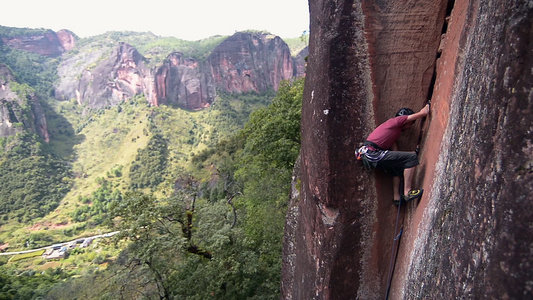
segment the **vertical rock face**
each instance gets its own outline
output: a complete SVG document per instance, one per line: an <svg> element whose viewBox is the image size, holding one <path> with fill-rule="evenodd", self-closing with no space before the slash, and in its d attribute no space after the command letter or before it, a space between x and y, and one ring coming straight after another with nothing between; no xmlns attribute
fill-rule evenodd
<svg viewBox="0 0 533 300"><path fill-rule="evenodd" d="M386 298L390 271L392 278L389 299L448 299L461 298L526 299L533 288L531 281L532 212L529 206L533 197L533 125L530 117L533 103L531 51L533 8L530 4L499 0L483 4L475 0L449 1L361 1L320 0L310 1L311 27L308 64L302 112L302 146L298 177L302 189L293 195L287 218L283 252L282 299L371 299ZM419 203L410 203L400 212L404 227L396 265L390 265L397 209L392 204L391 180L379 171L366 173L354 157L353 151L375 126L392 116L397 109L404 106L419 110L432 93L432 113L423 125L421 164L417 170L415 185L427 190ZM399 140L401 150L413 150L420 132L418 127L410 132L412 138ZM437 72L433 90L432 79L435 68Z"/></svg>
<svg viewBox="0 0 533 300"><path fill-rule="evenodd" d="M67 30L61 30L57 32L56 32L59 42L64 50L66 51L70 51L71 50L75 47L76 43L75 37L73 33L71 31Z"/></svg>
<svg viewBox="0 0 533 300"><path fill-rule="evenodd" d="M285 245L293 245L292 250L285 248L284 257L293 254L294 260L284 260L282 297L297 299L374 299L384 296L388 261L387 253L391 246L384 239L393 235L394 214L390 184L382 174L376 179L355 162L353 152L380 120L381 108L392 115L401 106L421 107L427 97L432 75L424 73L434 68L442 24L436 19L444 19L444 12L435 1L419 1L407 4L363 3L356 1L314 1L310 3L311 19L311 32L302 117L301 193L297 203L290 205L298 220L288 218ZM391 86L401 88L402 92L387 90ZM390 21L390 17L401 20L400 24ZM417 9L415 14L410 11L413 7ZM379 86L377 82L388 82Z"/></svg>
<svg viewBox="0 0 533 300"><path fill-rule="evenodd" d="M145 67L144 57L138 53L136 49L125 43L121 43L108 59L91 70L86 69L82 73L77 92L78 103L90 105L90 107L99 108L116 105L131 98L134 95L145 91L145 80L149 80L150 70Z"/></svg>
<svg viewBox="0 0 533 300"><path fill-rule="evenodd" d="M299 77L305 76L305 74L306 60L309 54L309 47L306 47L298 53L294 59L294 67L295 65L294 72L294 76L298 78Z"/></svg>
<svg viewBox="0 0 533 300"><path fill-rule="evenodd" d="M180 53L173 53L168 56L162 66L150 69L146 66L144 57L133 47L125 43L121 43L107 60L99 64L93 69L83 71L76 94L79 104L86 104L91 107L100 108L108 106L113 106L130 99L135 95L144 93L148 101L153 105L167 104L195 110L207 107L215 98L215 87L211 82L210 77L202 71L201 67L197 61L185 57Z"/></svg>
<svg viewBox="0 0 533 300"><path fill-rule="evenodd" d="M169 54L162 65L150 69L146 65L146 59L128 44L122 43L115 49L110 58L101 61L99 58L107 54L96 51L79 54L76 58L66 57L58 71L60 79L56 85L55 94L57 99L70 99L76 97L78 103L97 108L112 106L129 99L134 95L143 93L152 105L168 104L194 110L208 107L215 99L217 90L233 93L240 93L253 91L264 92L271 88L277 91L280 81L303 75L303 58L294 62L287 44L278 37L257 33L237 33L220 43L204 63L188 58L177 52Z"/></svg>
<svg viewBox="0 0 533 300"><path fill-rule="evenodd" d="M213 101L216 95L214 86L211 82L211 78L204 72L202 72L201 67L198 61L184 57L182 53L172 53L167 58L161 67L158 68L155 75L156 91L156 96L157 102L153 105L166 104L173 104L190 109L200 109L209 106Z"/></svg>
<svg viewBox="0 0 533 300"><path fill-rule="evenodd" d="M228 38L219 45L208 58L208 68L213 77L215 84L226 91L238 93L254 91L259 92L263 92L270 88L277 90L280 82L293 77L293 64L289 47L278 37L256 33L239 32Z"/></svg>
<svg viewBox="0 0 533 300"><path fill-rule="evenodd" d="M9 68L5 64L0 64L0 137L6 137L14 135L25 130L39 134L45 142L49 142L49 135L45 115L40 103L34 94L27 94L22 100L12 88L11 85L16 82L14 77ZM18 126L19 123L23 126Z"/></svg>
<svg viewBox="0 0 533 300"><path fill-rule="evenodd" d="M9 89L9 83L15 80L11 72L7 66L3 64L0 64L0 137L5 137L10 136L16 134L17 128L12 124L18 120L13 110L12 105L13 100L17 98L16 94Z"/></svg>
<svg viewBox="0 0 533 300"><path fill-rule="evenodd" d="M531 56L533 35L533 7L523 2L493 1L489 2L457 0L451 15L450 29L462 32L457 51L458 57L451 91L448 123L443 138L430 198L427 205L427 217L421 220L419 233L412 247L416 252L406 269L405 280L398 282L403 294L415 298L436 298L523 299L530 298L533 289L532 274L533 212L530 208L533 197L533 120L531 116L533 109L533 60ZM447 37L456 36L458 32L448 31L443 50L443 58L453 41ZM447 74L438 74L444 80Z"/></svg>
<svg viewBox="0 0 533 300"><path fill-rule="evenodd" d="M7 38L2 38L3 42L7 45L11 47L36 53L41 55L54 57L59 56L66 51L72 49L75 44L75 37L70 31L62 30L57 33L51 30L49 30L42 34L31 35Z"/></svg>

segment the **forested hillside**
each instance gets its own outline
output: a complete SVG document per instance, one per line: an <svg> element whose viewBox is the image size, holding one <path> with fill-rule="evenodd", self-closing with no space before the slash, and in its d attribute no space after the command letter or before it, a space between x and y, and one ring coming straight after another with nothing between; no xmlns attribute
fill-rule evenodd
<svg viewBox="0 0 533 300"><path fill-rule="evenodd" d="M112 107L97 109L78 104L75 99L56 101L53 89L58 63L79 51L87 51L83 45L110 44L123 40L137 46L155 64L160 53L179 50L201 60L223 37L188 43L135 33L111 33L79 41L77 47L62 57L52 58L10 48L0 42L0 61L8 66L14 74L16 83L29 86L44 109L50 142L43 141L43 136L24 130L15 135L0 138L0 215L0 246L10 251L30 249L110 231L121 231L114 239L104 239L89 248L72 250L64 260L48 261L41 257L16 260L0 255L0 297L30 299L46 296L52 299L139 299L205 299L209 297L240 299L279 299L279 288L283 221L287 205L292 167L299 152L300 118L303 79L282 82L277 92L232 94L220 92L210 108L199 111L190 111L170 106L150 106L144 95L136 95L131 100Z"/></svg>

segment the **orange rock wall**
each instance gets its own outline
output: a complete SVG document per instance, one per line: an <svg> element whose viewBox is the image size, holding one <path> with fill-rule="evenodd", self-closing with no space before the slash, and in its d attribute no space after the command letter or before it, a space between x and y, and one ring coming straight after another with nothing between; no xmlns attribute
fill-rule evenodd
<svg viewBox="0 0 533 300"><path fill-rule="evenodd" d="M382 299L386 297L390 273L393 269L389 299L524 299L531 296L532 226L533 214L529 208L533 194L533 127L531 113L533 104L532 73L533 8L524 2L463 0L451 1L377 1L310 0L311 28L308 65L302 112L302 148L285 229L282 275L282 299ZM370 132L403 105L419 110L430 96L432 100L432 114L408 133L411 137L400 140L400 149L411 150L421 140L421 164L417 170L415 185L426 189L422 200L404 205L399 219L404 229L394 269L390 268L391 258L395 257L394 232L397 210L391 203L391 180L378 170L367 174L352 153Z"/></svg>
<svg viewBox="0 0 533 300"><path fill-rule="evenodd" d="M533 198L532 137L533 80L532 75L533 7L523 2L496 1L492 2L457 0L454 4L438 65L434 96L435 105L433 114L429 120L423 158L425 169L419 176L428 192L418 206L407 213L406 223L408 230L400 253L393 291L394 299L419 298L438 299L526 299L531 297L532 286L531 249L533 228L531 222L533 215L529 207Z"/></svg>

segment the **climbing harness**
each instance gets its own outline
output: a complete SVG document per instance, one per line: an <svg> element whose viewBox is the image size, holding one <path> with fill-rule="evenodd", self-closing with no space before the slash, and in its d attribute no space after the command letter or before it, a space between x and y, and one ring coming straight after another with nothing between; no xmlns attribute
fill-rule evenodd
<svg viewBox="0 0 533 300"><path fill-rule="evenodd" d="M366 170L370 172L373 165L375 168L375 164L383 158L388 152L388 150L378 150L373 147L369 145L363 145L355 151L355 155L357 159L358 160L362 161L364 166Z"/></svg>

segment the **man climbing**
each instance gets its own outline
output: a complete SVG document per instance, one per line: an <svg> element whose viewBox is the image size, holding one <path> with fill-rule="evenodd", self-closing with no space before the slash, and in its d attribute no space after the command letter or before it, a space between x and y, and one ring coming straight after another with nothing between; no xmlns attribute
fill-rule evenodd
<svg viewBox="0 0 533 300"><path fill-rule="evenodd" d="M416 152L412 152L398 151L396 142L402 131L412 126L416 120L420 119L428 115L430 111L430 105L428 104L417 113L408 108L403 108L399 110L395 117L388 120L376 128L367 138L362 148L358 151L368 162L372 167L382 169L393 176L393 189L394 197L393 201L395 205L399 205L401 200L408 202L421 196L423 191L418 189L412 189L412 184L415 168L419 163L418 157ZM404 184L403 194L400 196L400 178L403 174Z"/></svg>

